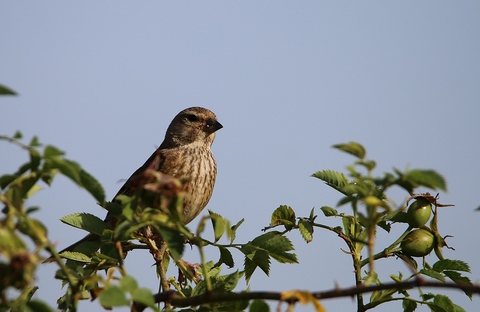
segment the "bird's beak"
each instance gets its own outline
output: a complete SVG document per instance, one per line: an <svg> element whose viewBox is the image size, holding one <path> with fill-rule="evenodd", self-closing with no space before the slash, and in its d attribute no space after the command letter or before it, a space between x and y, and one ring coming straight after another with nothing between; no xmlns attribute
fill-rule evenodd
<svg viewBox="0 0 480 312"><path fill-rule="evenodd" d="M216 120L210 119L212 120L208 120L206 126L206 132L211 133L213 133L222 128L223 128L223 125L221 124Z"/></svg>

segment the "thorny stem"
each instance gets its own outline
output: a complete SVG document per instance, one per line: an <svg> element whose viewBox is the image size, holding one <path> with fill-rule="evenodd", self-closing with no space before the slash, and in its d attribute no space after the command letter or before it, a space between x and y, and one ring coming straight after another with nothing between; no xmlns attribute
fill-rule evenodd
<svg viewBox="0 0 480 312"><path fill-rule="evenodd" d="M349 252L352 258L355 275L355 279L356 287L362 287L361 264L361 255L356 251L355 246L348 236L340 230L332 227L317 223L312 223L313 226L319 227L330 231L336 233L339 237L343 239L348 246ZM360 293L356 295L357 297L357 304L358 308L363 307L363 295Z"/></svg>
<svg viewBox="0 0 480 312"><path fill-rule="evenodd" d="M156 263L157 273L160 278L160 284L163 292L167 292L171 290L170 289L165 270L164 265L164 258L166 250L166 243L162 242L159 249L153 240L147 237L146 242L151 252ZM171 306L170 302L165 302L165 310L169 310Z"/></svg>
<svg viewBox="0 0 480 312"><path fill-rule="evenodd" d="M414 280L403 282L395 282L384 284L367 286L344 288L335 288L329 291L315 292L310 293L317 299L321 299L342 298L356 296L360 294L391 289L403 290L418 287L431 287L448 289L467 290L480 295L480 285L476 285L460 283L448 283L432 281L427 281L418 278ZM156 294L154 296L155 302L163 302L168 301L177 307L182 307L195 306L209 303L259 299L280 301L282 297L282 292L248 292L214 293L185 298L172 291L169 292ZM138 303L133 303L137 307L136 311L143 311L146 307ZM365 311L373 307L368 304L358 311Z"/></svg>

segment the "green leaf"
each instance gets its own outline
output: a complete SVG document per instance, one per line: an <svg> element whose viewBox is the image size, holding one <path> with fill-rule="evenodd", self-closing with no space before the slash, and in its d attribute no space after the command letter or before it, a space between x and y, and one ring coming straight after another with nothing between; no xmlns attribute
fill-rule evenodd
<svg viewBox="0 0 480 312"><path fill-rule="evenodd" d="M246 279L248 281L257 267L260 267L268 277L270 266L270 256L281 263L299 263L294 253L287 252L293 250L293 246L290 240L281 234L280 232L272 231L259 236L241 247L240 251L245 254L245 264L244 262Z"/></svg>
<svg viewBox="0 0 480 312"><path fill-rule="evenodd" d="M165 227L158 227L156 228L162 237L162 238L167 245L169 249L171 255L175 261L178 261L181 257L183 253L184 249L184 239L182 235L181 235L179 231L170 229Z"/></svg>
<svg viewBox="0 0 480 312"><path fill-rule="evenodd" d="M8 185L14 181L20 176L16 175L5 174L0 177L0 187L1 189L5 189Z"/></svg>
<svg viewBox="0 0 480 312"><path fill-rule="evenodd" d="M122 277L119 283L119 287L124 291L127 292L131 292L138 288L138 284L136 280L132 276L126 275Z"/></svg>
<svg viewBox="0 0 480 312"><path fill-rule="evenodd" d="M299 230L304 240L308 243L312 241L313 239L313 234L314 230L312 224L309 220L304 219L300 219L298 223Z"/></svg>
<svg viewBox="0 0 480 312"><path fill-rule="evenodd" d="M33 136L29 144L30 147L37 147L41 146L41 145L37 136Z"/></svg>
<svg viewBox="0 0 480 312"><path fill-rule="evenodd" d="M445 277L440 273L434 270L424 269L422 269L418 272L420 273L430 277L438 280L442 282L445 282Z"/></svg>
<svg viewBox="0 0 480 312"><path fill-rule="evenodd" d="M352 216L342 216L342 220L344 232L350 239L355 238L355 218Z"/></svg>
<svg viewBox="0 0 480 312"><path fill-rule="evenodd" d="M296 219L294 210L290 207L285 205L281 205L272 213L270 226L284 225L287 230L291 230L296 223Z"/></svg>
<svg viewBox="0 0 480 312"><path fill-rule="evenodd" d="M100 183L92 176L87 172L81 168L79 164L75 162L70 160L64 159L58 156L54 156L54 154L60 152L51 146L48 153L52 155L45 159L44 170L50 170L55 169L59 170L62 174L69 178L75 183L79 186L87 190L95 199L101 203L105 202L105 194L103 189Z"/></svg>
<svg viewBox="0 0 480 312"><path fill-rule="evenodd" d="M264 234L254 239L251 243L252 245L257 246L267 251L269 255L279 262L282 263L298 263L298 261L295 254L291 253L288 253L288 251L294 250L293 245L290 240L279 232L273 231Z"/></svg>
<svg viewBox="0 0 480 312"><path fill-rule="evenodd" d="M313 174L312 176L317 178L323 181L329 186L342 193L342 194L346 194L344 188L349 184L349 180L348 179L343 173L331 170L322 170L324 171L319 171Z"/></svg>
<svg viewBox="0 0 480 312"><path fill-rule="evenodd" d="M465 262L460 260L456 260L444 259L445 260L440 260L435 263L432 268L436 271L439 272L446 270L456 271L471 272L470 269L469 265Z"/></svg>
<svg viewBox="0 0 480 312"><path fill-rule="evenodd" d="M36 171L40 165L41 159L40 155L38 151L34 149L30 149L29 151L30 161L30 170L32 171Z"/></svg>
<svg viewBox="0 0 480 312"><path fill-rule="evenodd" d="M417 303L414 301L407 298L406 298L402 300L402 305L404 312L414 312L417 308Z"/></svg>
<svg viewBox="0 0 480 312"><path fill-rule="evenodd" d="M120 287L116 286L110 286L101 292L99 296L99 299L102 306L107 308L123 306L130 304L126 297L124 292L122 291Z"/></svg>
<svg viewBox="0 0 480 312"><path fill-rule="evenodd" d="M320 208L326 217L334 216L338 216L339 215L337 210L331 207L327 206L323 206Z"/></svg>
<svg viewBox="0 0 480 312"><path fill-rule="evenodd" d="M18 140L22 139L23 135L20 131L17 130L13 136L14 139Z"/></svg>
<svg viewBox="0 0 480 312"><path fill-rule="evenodd" d="M154 299L153 293L147 288L138 288L134 290L133 290L131 294L132 294L132 300L143 304L155 310L155 311L159 311L156 306Z"/></svg>
<svg viewBox="0 0 480 312"><path fill-rule="evenodd" d="M43 155L44 158L50 158L58 156L63 156L65 153L54 146L50 145L47 145L44 150Z"/></svg>
<svg viewBox="0 0 480 312"><path fill-rule="evenodd" d="M227 248L223 247L219 247L220 255L220 261L226 265L230 268L234 267L234 260L231 253Z"/></svg>
<svg viewBox="0 0 480 312"><path fill-rule="evenodd" d="M434 298L433 302L429 302L427 303L431 310L435 312L450 312L455 311L455 308L453 303L450 299L450 298L444 295L436 295Z"/></svg>
<svg viewBox="0 0 480 312"><path fill-rule="evenodd" d="M91 262L91 258L85 254L80 252L65 251L65 252L60 253L60 256L63 258L70 260L76 261L78 262L89 263Z"/></svg>
<svg viewBox="0 0 480 312"><path fill-rule="evenodd" d="M6 86L2 84L0 84L0 95L17 95L17 93L13 90Z"/></svg>
<svg viewBox="0 0 480 312"><path fill-rule="evenodd" d="M54 310L44 302L42 301L33 299L33 300L28 301L26 305L27 309L26 311L29 312L55 312L55 310Z"/></svg>
<svg viewBox="0 0 480 312"><path fill-rule="evenodd" d="M447 190L446 183L445 179L440 174L433 170L429 170L413 169L415 170L410 170L405 173L403 179L410 180L414 186L418 187L419 186L424 186L430 188L434 190L439 189L445 191Z"/></svg>
<svg viewBox="0 0 480 312"><path fill-rule="evenodd" d="M208 212L209 212L210 217L214 231L214 238L215 238L214 242L219 242L217 241L221 238L225 231L226 227L226 222L222 216L209 210Z"/></svg>
<svg viewBox="0 0 480 312"><path fill-rule="evenodd" d="M270 308L268 304L263 300L255 300L250 304L249 311L250 312L270 312Z"/></svg>
<svg viewBox="0 0 480 312"><path fill-rule="evenodd" d="M397 210L393 212L385 218L383 218L387 221L397 222L404 223L408 223L407 214L406 212Z"/></svg>
<svg viewBox="0 0 480 312"><path fill-rule="evenodd" d="M105 192L102 186L98 181L97 179L96 179L87 172L85 170L81 169L79 173L80 174L80 178L81 186L86 190L100 203L104 203L105 201Z"/></svg>
<svg viewBox="0 0 480 312"><path fill-rule="evenodd" d="M265 274L269 277L270 259L267 252L260 250L255 251L257 252L247 254L245 249L243 247L241 251L245 253L244 270L245 268L245 278L248 283L253 273L257 267L260 267Z"/></svg>
<svg viewBox="0 0 480 312"><path fill-rule="evenodd" d="M469 278L465 276L462 276L459 272L446 270L443 273L454 282L457 284L462 285L472 285L472 284ZM471 299L472 299L473 293L472 291L468 290L464 290L465 294Z"/></svg>
<svg viewBox="0 0 480 312"><path fill-rule="evenodd" d="M457 305L454 303L455 310L453 311L456 312L466 312L466 310L462 308L463 307Z"/></svg>
<svg viewBox="0 0 480 312"><path fill-rule="evenodd" d="M102 236L103 230L107 228L103 220L91 214L87 213L74 213L61 218L60 221L64 223L100 236Z"/></svg>
<svg viewBox="0 0 480 312"><path fill-rule="evenodd" d="M360 161L356 161L355 164L363 166L368 170L371 171L376 167L376 162L372 160L358 160Z"/></svg>
<svg viewBox="0 0 480 312"><path fill-rule="evenodd" d="M360 159L362 159L365 157L366 151L364 147L360 144L356 142L348 142L350 143L332 145L334 146L333 147L347 153L352 155Z"/></svg>
<svg viewBox="0 0 480 312"><path fill-rule="evenodd" d="M230 244L231 242L232 244L236 237L236 231L239 227L244 221L244 218L242 218L242 219L230 228L228 232L228 236L230 239Z"/></svg>
<svg viewBox="0 0 480 312"><path fill-rule="evenodd" d="M235 287L236 287L241 276L243 276L243 273L238 273L240 272L236 271L227 275L219 276L216 274L210 277L212 288L212 293L224 293L233 291ZM207 292L205 280L201 280L196 286L193 290L191 296L196 296L204 294Z"/></svg>
<svg viewBox="0 0 480 312"><path fill-rule="evenodd" d="M80 186L81 186L80 175L80 168L76 163L68 161L59 157L52 157L45 160L44 169L47 170L57 169L64 175Z"/></svg>

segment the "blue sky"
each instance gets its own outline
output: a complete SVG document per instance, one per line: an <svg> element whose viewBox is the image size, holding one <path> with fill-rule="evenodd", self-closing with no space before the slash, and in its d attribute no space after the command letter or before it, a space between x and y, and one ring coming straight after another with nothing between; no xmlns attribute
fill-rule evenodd
<svg viewBox="0 0 480 312"><path fill-rule="evenodd" d="M299 215L307 215L314 206L321 219L320 206L335 205L339 198L335 192L309 175L321 169L343 170L353 159L330 148L335 143L358 141L366 147L370 158L378 162L378 175L393 168L432 168L443 174L448 182L448 193L441 193L441 201L457 205L440 212L440 233L454 235L449 242L457 251L444 251L448 258L466 260L472 267L472 280L479 283L478 246L480 212L474 212L480 201L475 195L480 173L479 123L480 109L480 5L477 1L369 2L272 1L140 2L113 1L72 3L48 1L44 2L3 2L0 11L0 27L3 31L0 53L0 82L21 93L18 97L1 97L0 133L9 135L20 129L27 138L37 134L43 143L56 145L100 180L110 198L122 184L118 181L129 177L161 142L167 126L175 114L188 106L204 106L215 112L224 128L219 131L213 148L218 164L218 177L215 191L208 208L235 222L242 218L246 219L238 234L238 242L245 242L260 234L260 229L269 224L271 212L281 204L291 205ZM258 273L251 281L251 290L329 289L337 284L345 288L354 284L349 257L341 252L342 242L332 234L316 230L313 242L307 245L297 234L290 235L300 260L300 265L272 265L270 278ZM92 198L65 179L59 178L52 187L39 193L30 203L43 208L36 216L49 226L51 239L63 247L84 235L59 222L59 218L70 213L83 211L104 216ZM155 290L158 285L149 255L132 253L126 267L145 286ZM60 282L52 279L56 266L50 265L39 269L39 296L53 305L62 292ZM12 172L27 156L13 146L1 142L0 173ZM378 265L384 281L395 270L408 271L400 261L389 259ZM323 302L330 311L353 311L355 302L346 299ZM446 292L469 312L478 304L478 296L472 303L461 292ZM83 302L80 309L100 310L98 303ZM399 192L391 195L398 204L407 197ZM185 257L193 262L198 258L196 251L188 251ZM400 308L398 304L388 304L376 311ZM238 266L244 261L240 254L234 254ZM335 225L340 220L318 219Z"/></svg>

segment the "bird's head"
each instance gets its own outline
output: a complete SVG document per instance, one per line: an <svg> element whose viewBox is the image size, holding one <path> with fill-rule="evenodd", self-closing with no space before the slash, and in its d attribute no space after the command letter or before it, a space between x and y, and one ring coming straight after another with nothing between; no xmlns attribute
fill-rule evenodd
<svg viewBox="0 0 480 312"><path fill-rule="evenodd" d="M199 107L192 107L184 110L175 116L167 130L164 143L165 143L170 147L180 146L190 144L196 142L209 146L212 144L215 137L215 132L223 127L217 120L216 115L211 111L205 108Z"/></svg>

